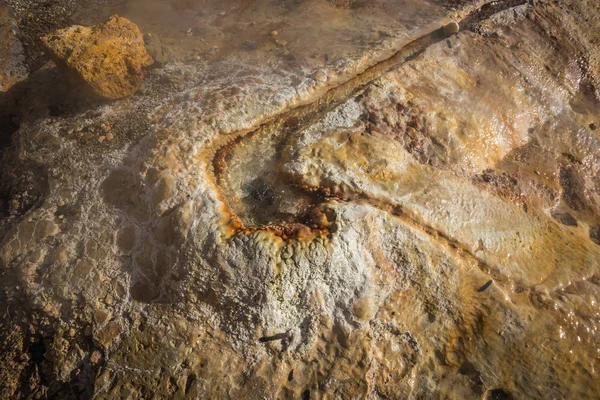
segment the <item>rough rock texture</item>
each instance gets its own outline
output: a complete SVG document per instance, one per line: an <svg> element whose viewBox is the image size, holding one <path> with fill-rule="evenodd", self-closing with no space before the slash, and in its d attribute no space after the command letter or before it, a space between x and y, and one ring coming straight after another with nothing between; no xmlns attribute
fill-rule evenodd
<svg viewBox="0 0 600 400"><path fill-rule="evenodd" d="M144 43L142 35L136 25L127 19L114 15L106 23L91 27L75 26L60 30L46 36L42 39L45 45L58 65L65 68L71 74L86 84L96 96L106 99L118 99L130 96L137 90L144 77L143 68L152 64L153 60L147 52Z"/></svg>
<svg viewBox="0 0 600 400"><path fill-rule="evenodd" d="M25 57L22 45L17 36L19 32L18 26L10 14L7 6L0 2L0 92L6 92L14 85L27 77L28 71L25 62Z"/></svg>
<svg viewBox="0 0 600 400"><path fill-rule="evenodd" d="M134 19L161 60L133 97L106 104L87 99L60 79L52 63L30 75L17 105L19 125L3 155L0 183L0 305L0 398L209 398L528 399L597 398L600 391L600 308L600 90L600 13L596 0L522 1L275 0L239 1L129 0L122 3L85 2L70 16L76 23L95 24L112 12Z"/></svg>

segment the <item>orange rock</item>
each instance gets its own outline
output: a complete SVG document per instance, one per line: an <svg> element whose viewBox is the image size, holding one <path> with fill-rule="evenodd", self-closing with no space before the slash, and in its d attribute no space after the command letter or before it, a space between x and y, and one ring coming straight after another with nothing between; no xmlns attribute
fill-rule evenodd
<svg viewBox="0 0 600 400"><path fill-rule="evenodd" d="M84 82L96 96L107 99L117 99L127 97L136 92L144 77L143 68L152 64L153 60L146 50L142 36L137 26L125 18L113 15L106 24L96 25L91 27L75 26L59 30L42 38L45 45L58 65L68 71L74 78Z"/></svg>

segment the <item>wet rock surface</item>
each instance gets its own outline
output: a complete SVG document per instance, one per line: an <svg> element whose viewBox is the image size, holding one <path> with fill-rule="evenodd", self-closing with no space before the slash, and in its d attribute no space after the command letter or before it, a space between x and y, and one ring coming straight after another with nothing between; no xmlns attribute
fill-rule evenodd
<svg viewBox="0 0 600 400"><path fill-rule="evenodd" d="M109 102L90 99L66 82L53 62L37 68L10 96L14 99L0 173L0 305L0 398L421 398L597 398L599 387L600 188L598 184L600 104L600 14L595 1L496 1L301 1L210 1L152 0L53 2L49 9L61 11L60 27L37 20L28 1L8 2L20 26L30 67L44 58L30 34L75 25L95 26L116 13L138 24L150 52L159 61L131 97Z"/></svg>

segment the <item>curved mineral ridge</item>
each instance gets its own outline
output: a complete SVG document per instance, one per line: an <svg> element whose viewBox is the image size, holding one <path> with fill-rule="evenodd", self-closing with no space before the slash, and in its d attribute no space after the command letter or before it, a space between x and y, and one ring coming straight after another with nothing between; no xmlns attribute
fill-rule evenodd
<svg viewBox="0 0 600 400"><path fill-rule="evenodd" d="M24 47L30 76L0 96L0 303L5 305L0 322L0 392L2 398L324 398L413 399L598 398L599 389L600 170L600 13L595 0L563 1L318 0L198 1L172 0L56 1L42 8L33 0L10 0L0 7L1 17L9 7L20 29L0 36L0 51ZM155 64L134 96L108 103L88 98L66 80L40 50L39 37L70 25L100 25L115 13L138 24ZM21 51L15 65L24 63Z"/></svg>

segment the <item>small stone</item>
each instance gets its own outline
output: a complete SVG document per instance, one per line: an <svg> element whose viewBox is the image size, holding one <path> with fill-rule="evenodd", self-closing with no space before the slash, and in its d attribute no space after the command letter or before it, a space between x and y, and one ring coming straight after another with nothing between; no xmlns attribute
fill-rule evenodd
<svg viewBox="0 0 600 400"><path fill-rule="evenodd" d="M106 348L110 347L113 342L121 333L121 329L118 323L113 321L107 323L105 327L101 329L95 337L95 338L99 344Z"/></svg>
<svg viewBox="0 0 600 400"><path fill-rule="evenodd" d="M106 136L106 139L110 141L114 139L114 135L113 134L109 132Z"/></svg>
<svg viewBox="0 0 600 400"><path fill-rule="evenodd" d="M61 207L65 206L65 202L62 200L61 200L58 202L58 206Z"/></svg>
<svg viewBox="0 0 600 400"><path fill-rule="evenodd" d="M95 364L97 364L101 361L102 355L100 351L96 350L91 354L90 359L90 361Z"/></svg>
<svg viewBox="0 0 600 400"><path fill-rule="evenodd" d="M98 141L99 143L103 143L106 138L106 136L100 136L98 139Z"/></svg>
<svg viewBox="0 0 600 400"><path fill-rule="evenodd" d="M110 315L108 311L101 309L99 309L94 312L94 320L97 324L102 325L108 319Z"/></svg>
<svg viewBox="0 0 600 400"><path fill-rule="evenodd" d="M444 32L449 35L451 35L459 33L460 29L460 25L456 22L454 21L444 26Z"/></svg>

